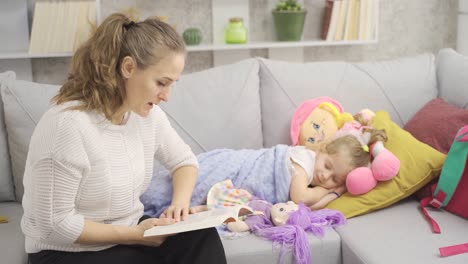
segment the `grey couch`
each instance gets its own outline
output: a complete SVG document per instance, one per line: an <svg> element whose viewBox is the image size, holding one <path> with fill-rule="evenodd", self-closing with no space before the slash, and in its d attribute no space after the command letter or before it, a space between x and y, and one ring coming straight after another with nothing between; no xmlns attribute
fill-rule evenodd
<svg viewBox="0 0 468 264"><path fill-rule="evenodd" d="M406 123L425 103L438 96L457 106L468 108L468 59L449 49L439 51L438 55L426 54L393 60L376 62L350 63L340 61L332 62L299 63L283 62L257 58L196 73L184 75L174 88L170 102L162 105L175 128L196 153L222 147L233 148L261 148L280 143L289 144L289 121L296 106L306 99L327 95L340 101L348 112L354 113L365 107L376 110L383 109L389 112L393 120L400 125ZM446 212L435 211L431 213L441 226L443 234L433 235L418 209L418 202L408 198L387 208L350 219L346 225L336 230L330 229L322 240L309 235L310 246L314 263L346 264L373 263L468 263L468 254L444 258L438 256L438 247L468 242L468 221ZM0 225L0 263L27 263L27 257L24 251L24 239L20 229L22 185L22 176L30 137L35 125L48 106L49 100L59 87L15 80L14 72L0 74L3 104L0 99L0 202L0 216L7 216L11 222ZM229 263L275 263L279 252L271 243L250 235L235 239L224 239L224 243Z"/></svg>

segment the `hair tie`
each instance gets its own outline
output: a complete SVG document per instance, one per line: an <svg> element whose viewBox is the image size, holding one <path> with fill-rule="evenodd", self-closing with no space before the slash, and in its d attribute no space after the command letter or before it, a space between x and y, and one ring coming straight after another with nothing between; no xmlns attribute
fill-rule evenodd
<svg viewBox="0 0 468 264"><path fill-rule="evenodd" d="M124 24L124 28L127 30L128 30L137 24L133 21L129 21L131 22Z"/></svg>
<svg viewBox="0 0 468 264"><path fill-rule="evenodd" d="M369 148L368 145L363 145L362 147L365 152L369 152Z"/></svg>

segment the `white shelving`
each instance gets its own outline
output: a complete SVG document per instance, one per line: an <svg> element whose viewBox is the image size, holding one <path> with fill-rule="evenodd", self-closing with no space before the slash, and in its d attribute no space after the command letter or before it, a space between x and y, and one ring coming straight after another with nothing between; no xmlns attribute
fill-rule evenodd
<svg viewBox="0 0 468 264"><path fill-rule="evenodd" d="M0 59L23 59L42 58L50 58L67 57L71 57L72 53L71 52L57 53L37 54L30 54L27 52L22 52L2 53L0 51Z"/></svg>
<svg viewBox="0 0 468 264"><path fill-rule="evenodd" d="M243 0L233 1L231 0L212 0L212 24L213 44L207 43L195 46L187 46L188 52L212 51L214 66L229 63L250 57L250 49L268 49L268 57L272 59L295 61L302 61L305 47L343 46L348 45L368 45L378 43L378 23L376 25L374 36L374 40L366 41L325 41L320 39L289 42L280 42L271 40L267 40L242 44L224 44L224 27L230 17L238 16L244 18L244 22L247 28L250 28L250 19L249 0ZM30 59L43 58L55 58L72 57L72 52L41 54L31 54L27 51L9 51L5 52L0 52L0 65L3 59L11 62L3 61L9 64L13 61L30 61ZM97 16L98 23L102 21L101 14L101 0L93 0L96 2ZM269 0L265 8L272 9L277 1L275 0ZM378 0L376 0L376 20L378 21ZM273 31L273 24L264 30ZM249 35L248 39L252 39Z"/></svg>
<svg viewBox="0 0 468 264"><path fill-rule="evenodd" d="M205 44L194 46L186 46L189 52L206 51L241 50L249 49L278 48L293 48L308 47L331 46L358 45L368 45L377 43L377 40L367 41L306 41L284 42L277 42L273 41L267 42L255 42L243 44L215 44L213 45ZM27 52L14 52L10 53L0 53L0 59L22 59L45 58L72 57L72 52L41 54L30 54Z"/></svg>

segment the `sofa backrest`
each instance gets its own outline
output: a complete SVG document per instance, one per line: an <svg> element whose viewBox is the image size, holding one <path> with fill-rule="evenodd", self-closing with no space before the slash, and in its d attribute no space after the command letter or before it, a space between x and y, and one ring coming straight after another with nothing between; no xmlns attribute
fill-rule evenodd
<svg viewBox="0 0 468 264"><path fill-rule="evenodd" d="M261 148L263 140L262 135L259 92L259 62L254 58L230 65L210 69L196 73L183 75L175 85L169 102L160 104L173 126L181 136L192 148L195 154L217 148ZM5 179L10 179L9 185L10 189L9 200L14 199L11 180L11 174L14 180L16 199L20 202L24 191L22 182L29 144L34 128L41 117L50 106L50 100L57 92L60 86L13 80L8 82L2 81L2 93L4 104L1 114L5 111L5 120L0 120L0 141L5 139L5 144L0 145L7 146L5 136L7 131L9 149L5 147L0 147L0 171L9 177L0 177L0 184L7 183ZM10 164L9 155L11 158L12 174L6 165ZM4 201L1 197L2 188L0 191L0 201ZM6 132L3 128L6 123Z"/></svg>
<svg viewBox="0 0 468 264"><path fill-rule="evenodd" d="M179 134L192 148L196 154L218 148L229 148L233 149L248 148L261 148L263 143L261 120L259 86L259 63L257 59L248 59L232 64L213 68L199 72L182 75L180 79L175 85L169 102L161 104L161 108L166 112L172 125Z"/></svg>
<svg viewBox="0 0 468 264"><path fill-rule="evenodd" d="M303 101L322 96L329 96L341 102L345 110L353 114L364 108L368 108L375 111L383 109L387 111L395 122L401 126L405 123L426 103L438 95L435 71L434 56L430 54L423 54L417 56L377 62L349 63L341 61L297 63L261 59L260 70L260 91L264 145L268 147L279 143L291 144L289 133L290 121L294 111Z"/></svg>
<svg viewBox="0 0 468 264"><path fill-rule="evenodd" d="M3 102L0 92L0 202L5 201L10 201L15 200L13 180L11 169L10 158L8 151L7 134L4 118ZM14 72L9 71L9 72L0 73L0 88L8 82L15 80L16 77Z"/></svg>
<svg viewBox="0 0 468 264"><path fill-rule="evenodd" d="M326 95L339 100L348 112L355 113L364 107L374 110L384 109L389 112L395 122L402 125L406 122L427 102L438 95L434 57L431 53L417 56L371 63L324 62L304 63L296 63L275 61L266 59L249 59L236 63L182 76L175 86L170 101L161 105L167 114L173 126L196 153L202 152L217 148L258 148L271 146L279 143L290 144L289 133L290 118L298 105L305 100ZM36 124L49 105L50 100L60 86L41 84L15 80L11 72L0 76L4 105L0 109L0 201L11 200L13 196L11 174L13 174L17 200L20 200L23 192L22 177L31 135ZM437 56L437 77L441 97L452 103L465 108L468 108L468 90L465 85L468 81L468 58L460 55L451 50L442 50ZM5 136L8 131L8 149ZM10 155L12 167L10 172Z"/></svg>
<svg viewBox="0 0 468 264"><path fill-rule="evenodd" d="M3 101L3 106L5 117L6 130L8 135L8 149L11 160L11 164L16 200L21 201L24 191L23 184L23 177L30 140L34 129L39 120L49 107L51 98L57 93L60 86L35 83L27 81L17 80L12 80L9 82L2 82L1 93Z"/></svg>
<svg viewBox="0 0 468 264"><path fill-rule="evenodd" d="M439 51L436 59L437 69L437 78L439 90L439 98L440 97L449 103L463 108L468 109L468 57L462 55L456 52L452 49L443 49Z"/></svg>

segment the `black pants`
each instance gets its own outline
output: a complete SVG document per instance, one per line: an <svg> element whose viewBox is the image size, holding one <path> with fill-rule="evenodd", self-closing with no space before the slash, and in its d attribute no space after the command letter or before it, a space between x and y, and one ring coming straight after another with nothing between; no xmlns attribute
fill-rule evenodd
<svg viewBox="0 0 468 264"><path fill-rule="evenodd" d="M118 264L157 264L168 263L166 264L186 263L221 264L226 263L226 259L223 245L215 228L212 228L181 233L167 238L165 242L159 247L152 247L136 245L118 245L108 249L100 251L70 252L48 250L44 250L33 254L29 254L29 260L31 264L80 264L84 263L89 264L107 263Z"/></svg>

